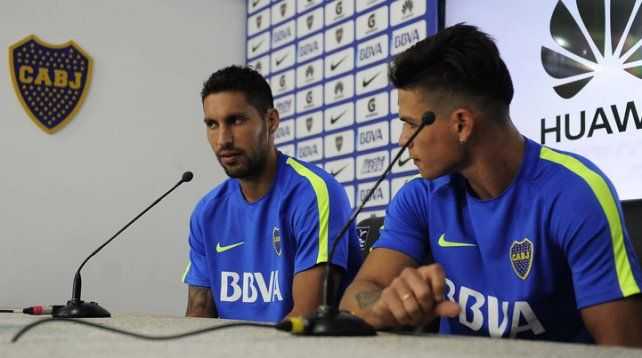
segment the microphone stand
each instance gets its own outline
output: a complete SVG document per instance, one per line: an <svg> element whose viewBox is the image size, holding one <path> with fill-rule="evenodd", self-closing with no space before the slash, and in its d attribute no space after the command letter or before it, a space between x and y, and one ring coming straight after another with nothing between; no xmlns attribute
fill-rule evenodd
<svg viewBox="0 0 642 358"><path fill-rule="evenodd" d="M402 147L372 188L361 202L360 206L354 211L335 239L329 252L328 261L325 268L325 278L323 286L323 302L314 313L304 318L291 318L278 324L276 328L290 331L296 334L320 336L369 336L376 335L376 330L362 319L346 311L340 311L337 304L330 304L330 290L332 277L331 272L331 259L340 239L347 231L380 184L385 178L404 151L424 127L431 124L435 121L435 114L431 112L425 112L421 119L421 124Z"/></svg>
<svg viewBox="0 0 642 358"><path fill-rule="evenodd" d="M58 318L102 318L111 317L110 313L96 302L85 302L81 300L81 293L82 281L80 272L87 262L113 240L148 211L180 185L185 182L191 181L193 177L193 173L188 171L182 174L182 179L168 191L156 200L145 209L94 251L83 261L77 270L74 277L72 293L72 297L67 304L52 312L52 316Z"/></svg>

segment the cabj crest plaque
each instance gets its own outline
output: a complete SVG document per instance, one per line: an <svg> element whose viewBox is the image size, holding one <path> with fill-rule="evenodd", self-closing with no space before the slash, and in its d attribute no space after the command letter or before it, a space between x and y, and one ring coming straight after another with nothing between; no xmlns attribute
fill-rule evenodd
<svg viewBox="0 0 642 358"><path fill-rule="evenodd" d="M10 71L14 89L19 100L28 115L38 127L51 135L61 129L76 115L83 103L88 91L91 81L93 69L93 59L72 40L60 45L48 44L34 35L29 35L9 48L9 59Z"/></svg>

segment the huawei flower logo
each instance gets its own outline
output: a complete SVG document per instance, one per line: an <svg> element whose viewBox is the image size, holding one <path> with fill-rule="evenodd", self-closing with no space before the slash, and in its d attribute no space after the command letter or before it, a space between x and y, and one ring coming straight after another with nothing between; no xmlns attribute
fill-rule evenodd
<svg viewBox="0 0 642 358"><path fill-rule="evenodd" d="M550 22L550 31L553 39L560 47L556 51L543 46L541 50L542 63L545 70L551 77L561 80L553 88L559 96L568 99L576 95L595 77L607 70L623 70L636 77L642 79L642 20L640 4L636 7L636 0L576 0L579 16L574 16L561 0L557 3Z"/></svg>

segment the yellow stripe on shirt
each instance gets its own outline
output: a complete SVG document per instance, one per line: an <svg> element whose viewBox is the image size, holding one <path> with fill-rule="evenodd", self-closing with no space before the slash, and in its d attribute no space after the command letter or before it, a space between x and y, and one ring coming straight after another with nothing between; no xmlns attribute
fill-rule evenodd
<svg viewBox="0 0 642 358"><path fill-rule="evenodd" d="M557 152L543 146L540 153L541 158L561 165L568 169L583 179L589 186L597 198L600 205L607 219L609 227L618 281L623 297L630 296L641 292L632 271L624 241L624 237L622 224L616 202L610 190L608 185L602 176L589 168L577 159L571 156Z"/></svg>
<svg viewBox="0 0 642 358"><path fill-rule="evenodd" d="M316 261L317 264L327 262L328 260L328 246L329 224L329 215L330 207L328 189L324 180L312 171L291 157L286 161L298 174L306 178L312 186L316 197L319 222L319 232L318 253Z"/></svg>

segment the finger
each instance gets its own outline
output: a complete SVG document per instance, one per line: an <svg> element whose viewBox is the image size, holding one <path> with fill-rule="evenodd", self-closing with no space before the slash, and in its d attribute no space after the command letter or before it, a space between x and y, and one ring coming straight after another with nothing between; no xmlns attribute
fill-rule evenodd
<svg viewBox="0 0 642 358"><path fill-rule="evenodd" d="M441 265L437 264L434 264L422 267L417 270L422 277L430 286L433 297L436 302L440 302L444 301L445 283L445 273Z"/></svg>
<svg viewBox="0 0 642 358"><path fill-rule="evenodd" d="M424 316L424 312L417 300L414 293L405 280L401 278L395 287L398 296L405 310L411 321L410 324L415 325L421 322Z"/></svg>
<svg viewBox="0 0 642 358"><path fill-rule="evenodd" d="M370 310L370 314L365 315L364 317L367 323L368 323L376 329L382 329L394 326L396 321L390 312L382 301L377 301Z"/></svg>
<svg viewBox="0 0 642 358"><path fill-rule="evenodd" d="M406 310L401 300L400 296L392 285L383 290L381 298L382 302L394 317L398 325L409 325L412 323L412 319Z"/></svg>
<svg viewBox="0 0 642 358"><path fill-rule="evenodd" d="M459 315L461 311L461 307L456 303L448 300L444 300L443 302L437 304L435 308L435 314L442 317L448 317L453 318Z"/></svg>
<svg viewBox="0 0 642 358"><path fill-rule="evenodd" d="M402 273L401 277L403 278L410 291L411 291L423 314L431 313L434 307L434 301L431 288L416 269L405 269Z"/></svg>

